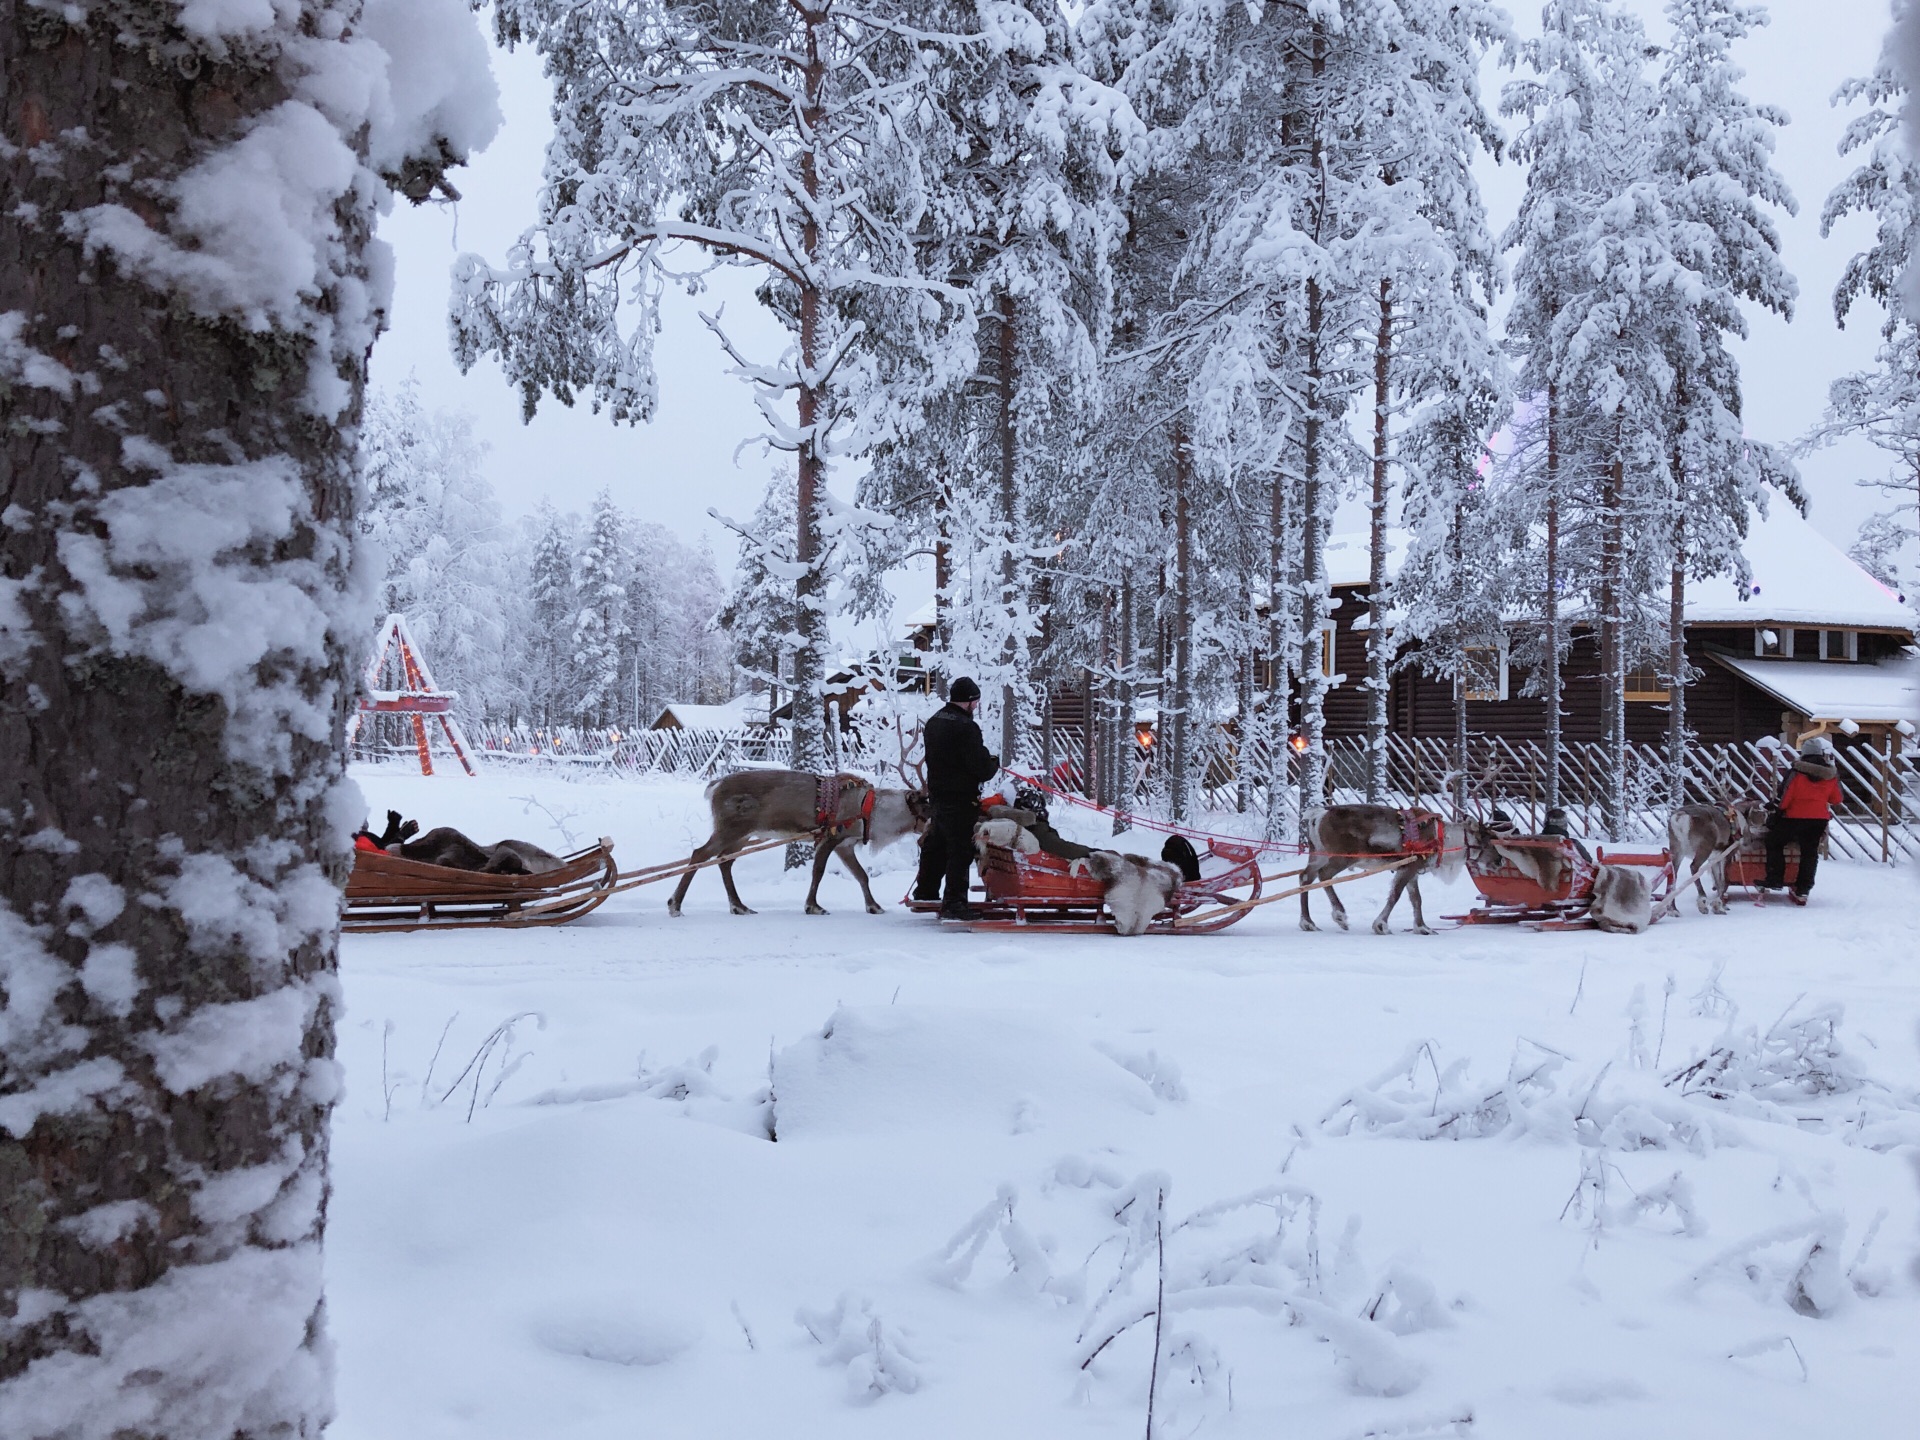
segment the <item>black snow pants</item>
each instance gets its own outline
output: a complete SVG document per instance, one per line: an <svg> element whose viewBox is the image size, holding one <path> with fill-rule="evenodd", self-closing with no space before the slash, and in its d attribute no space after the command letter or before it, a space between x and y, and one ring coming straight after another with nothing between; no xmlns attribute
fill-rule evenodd
<svg viewBox="0 0 1920 1440"><path fill-rule="evenodd" d="M1830 822L1823 819L1800 819L1781 817L1770 823L1766 844L1767 861L1763 886L1769 889L1778 888L1785 884L1785 847L1790 843L1797 844L1799 854L1798 869L1793 888L1800 895L1806 895L1812 888L1819 857L1819 844Z"/></svg>
<svg viewBox="0 0 1920 1440"><path fill-rule="evenodd" d="M935 799L931 821L923 838L919 868L914 887L915 898L923 900L941 899L943 909L956 910L968 905L971 864L974 858L973 833L978 816L978 802Z"/></svg>

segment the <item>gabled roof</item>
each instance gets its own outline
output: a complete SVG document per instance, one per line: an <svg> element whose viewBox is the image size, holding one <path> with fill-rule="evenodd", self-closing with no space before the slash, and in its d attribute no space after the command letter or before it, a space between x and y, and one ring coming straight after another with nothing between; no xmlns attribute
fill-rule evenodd
<svg viewBox="0 0 1920 1440"><path fill-rule="evenodd" d="M1765 518L1753 513L1742 548L1753 576L1746 594L1730 575L1690 584L1686 616L1690 624L1825 626L1892 629L1912 633L1915 613L1808 522L1788 501L1773 493Z"/></svg>
<svg viewBox="0 0 1920 1440"><path fill-rule="evenodd" d="M1783 496L1770 492L1767 513L1752 512L1742 549L1752 575L1745 592L1730 574L1690 583L1685 617L1690 625L1763 625L1878 629L1914 633L1916 613L1809 523ZM1347 532L1329 536L1326 554L1330 583L1335 587L1365 586L1369 577L1369 546L1366 532ZM1388 530L1388 573L1396 576L1406 556L1411 534L1403 529ZM1570 619L1581 612L1579 604L1569 604L1563 613Z"/></svg>
<svg viewBox="0 0 1920 1440"><path fill-rule="evenodd" d="M1751 658L1715 653L1713 659L1779 701L1786 708L1815 721L1895 724L1920 718L1920 658L1909 655L1872 665Z"/></svg>
<svg viewBox="0 0 1920 1440"><path fill-rule="evenodd" d="M767 702L764 695L746 694L719 705L706 705L671 703L665 706L651 728L656 729L679 727L689 729L736 729L749 722L764 720Z"/></svg>

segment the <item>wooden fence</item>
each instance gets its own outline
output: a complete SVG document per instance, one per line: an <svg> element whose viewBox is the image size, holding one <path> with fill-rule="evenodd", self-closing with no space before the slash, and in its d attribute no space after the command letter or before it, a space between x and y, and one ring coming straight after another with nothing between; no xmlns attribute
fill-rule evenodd
<svg viewBox="0 0 1920 1440"><path fill-rule="evenodd" d="M481 725L467 727L483 765L552 769L617 777L658 775L708 779L742 768L789 764L789 733L761 728L622 732ZM1544 809L1548 757L1538 744L1477 735L1470 739L1465 773L1456 770L1448 741L1388 739L1386 803L1451 812L1457 782L1472 809L1505 808L1523 828L1537 828ZM1829 850L1854 859L1894 864L1920 857L1920 756L1857 745L1839 753L1840 778L1846 799L1829 830ZM1247 834L1270 825L1276 834L1293 836L1297 756L1283 747L1277 761L1259 744L1241 745L1217 731L1195 758L1188 817ZM1030 770L1050 769L1063 788L1089 790L1121 809L1164 818L1169 814L1166 783L1147 752L1129 742L1116 776L1090 777L1079 733L1063 728L1024 736L1018 759ZM1764 743L1691 748L1686 798L1703 802L1775 795L1794 756L1784 745ZM1627 817L1617 840L1656 840L1664 836L1669 780L1665 754L1659 747L1633 746L1627 754ZM1603 748L1596 743L1569 743L1562 748L1559 795L1577 834L1600 836L1606 779ZM829 765L888 778L895 776L899 744L891 731L855 732L829 736ZM1370 756L1364 741L1329 741L1329 799L1347 802L1365 800ZM411 744L397 748L372 737L355 747L355 758L413 761ZM1269 776L1282 784L1277 814L1268 817Z"/></svg>

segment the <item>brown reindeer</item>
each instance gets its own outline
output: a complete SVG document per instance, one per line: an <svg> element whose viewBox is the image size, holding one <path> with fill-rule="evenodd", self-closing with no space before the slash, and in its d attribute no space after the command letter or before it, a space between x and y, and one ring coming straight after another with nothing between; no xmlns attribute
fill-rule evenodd
<svg viewBox="0 0 1920 1440"><path fill-rule="evenodd" d="M853 853L856 845L865 842L875 852L905 837L924 833L931 812L924 790L878 789L866 780L850 775L831 777L839 783L829 793L830 814L821 817L822 776L791 770L746 770L723 777L707 789L714 832L690 857L695 862L731 856L753 840L815 838L811 882L805 907L808 914L827 914L817 901L817 892L829 858L836 854L861 887L868 914L885 912L872 894L868 875ZM754 914L742 900L734 883L731 857L718 864L733 915ZM677 917L695 872L691 869L683 874L666 907Z"/></svg>
<svg viewBox="0 0 1920 1440"><path fill-rule="evenodd" d="M1677 877L1659 912L1662 916L1674 914L1685 882L1678 878L1683 860L1690 866L1688 875L1697 890L1699 913L1726 914L1727 862L1749 841L1765 837L1765 803L1743 799L1724 805L1692 804L1676 807L1670 814L1668 824L1669 846ZM1714 887L1710 896L1702 877Z"/></svg>
<svg viewBox="0 0 1920 1440"><path fill-rule="evenodd" d="M1372 924L1374 934L1389 934L1388 920L1403 891L1410 893L1415 919L1414 933L1432 934L1424 920L1418 877L1430 871L1451 882L1462 866L1463 847L1456 840L1450 843L1443 820L1430 812L1364 804L1329 806L1312 824L1310 854L1298 880L1304 886L1328 880L1350 867L1366 862L1411 859L1416 861L1397 870L1387 902ZM1334 888L1325 889L1337 924L1344 930L1349 927L1344 906ZM1318 929L1311 916L1307 889L1301 892L1301 929L1311 931Z"/></svg>
<svg viewBox="0 0 1920 1440"><path fill-rule="evenodd" d="M509 839L486 846L480 845L453 827L436 827L418 838L386 846L387 852L409 860L458 869L496 874L521 875L542 874L558 868L562 862L557 856L530 842Z"/></svg>

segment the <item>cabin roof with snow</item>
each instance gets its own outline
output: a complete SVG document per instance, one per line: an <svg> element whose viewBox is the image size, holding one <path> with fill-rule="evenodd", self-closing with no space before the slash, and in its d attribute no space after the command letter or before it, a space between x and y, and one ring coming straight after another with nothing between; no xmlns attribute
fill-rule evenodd
<svg viewBox="0 0 1920 1440"><path fill-rule="evenodd" d="M751 722L765 719L765 697L750 694L737 697L721 705L670 703L662 711L650 728L657 730L678 728L692 730L735 730Z"/></svg>
<svg viewBox="0 0 1920 1440"><path fill-rule="evenodd" d="M1814 724L1896 725L1920 717L1920 657L1905 655L1866 665L1836 665L1820 661L1768 659L1716 654L1711 658Z"/></svg>
<svg viewBox="0 0 1920 1440"><path fill-rule="evenodd" d="M1891 630L1912 633L1915 615L1901 600L1816 529L1783 497L1773 494L1766 515L1752 514L1742 548L1752 573L1747 594L1730 574L1694 582L1688 587L1687 620L1693 624L1759 624L1824 626Z"/></svg>
<svg viewBox="0 0 1920 1440"><path fill-rule="evenodd" d="M1785 497L1771 492L1766 513L1753 512L1742 547L1752 576L1745 593L1732 574L1690 582L1686 610L1688 624L1866 629L1914 634L1915 612L1815 528ZM1368 536L1364 531L1330 535L1326 553L1329 578L1334 588L1366 586L1369 578ZM1396 529L1388 531L1388 574L1396 574L1407 553L1410 532Z"/></svg>

